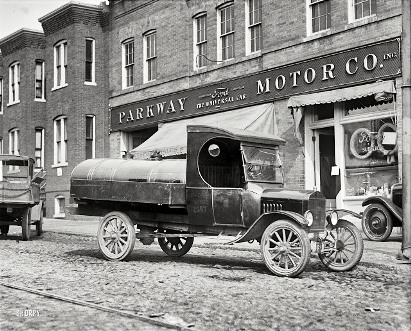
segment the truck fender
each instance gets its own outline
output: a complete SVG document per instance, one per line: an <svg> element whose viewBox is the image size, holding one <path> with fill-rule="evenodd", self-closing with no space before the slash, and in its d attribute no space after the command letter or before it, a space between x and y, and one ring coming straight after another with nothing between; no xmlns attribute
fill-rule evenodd
<svg viewBox="0 0 411 331"><path fill-rule="evenodd" d="M243 235L236 239L225 244L230 244L249 241L260 238L263 234L266 228L272 223L279 220L288 220L293 222L302 227L308 226L308 221L301 215L297 213L288 211L283 211L279 210L262 214L248 229Z"/></svg>
<svg viewBox="0 0 411 331"><path fill-rule="evenodd" d="M402 222L402 217L403 217L402 213L402 209L397 206L393 203L393 201L388 198L380 196L372 196L367 198L363 201L362 206L366 206L372 204L378 204L382 205L387 208L390 213L391 213L393 217Z"/></svg>

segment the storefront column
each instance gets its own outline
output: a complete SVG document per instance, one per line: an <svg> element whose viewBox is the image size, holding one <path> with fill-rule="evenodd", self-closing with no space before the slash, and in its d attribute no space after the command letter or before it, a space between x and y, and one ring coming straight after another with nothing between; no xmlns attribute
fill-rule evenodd
<svg viewBox="0 0 411 331"><path fill-rule="evenodd" d="M402 159L402 173L403 195L403 230L402 251L403 255L409 259L411 259L411 108L411 100L411 79L410 65L411 53L410 49L411 45L410 10L411 5L409 0L402 0L402 76L403 80L402 89L402 122L403 128Z"/></svg>

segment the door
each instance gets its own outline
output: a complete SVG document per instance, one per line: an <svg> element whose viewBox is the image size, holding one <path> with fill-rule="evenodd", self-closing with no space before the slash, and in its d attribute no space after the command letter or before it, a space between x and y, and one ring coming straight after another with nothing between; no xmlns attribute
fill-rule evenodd
<svg viewBox="0 0 411 331"><path fill-rule="evenodd" d="M215 224L238 225L242 225L243 223L241 211L242 209L241 202L242 204L242 189L230 188L213 188L213 212Z"/></svg>
<svg viewBox="0 0 411 331"><path fill-rule="evenodd" d="M338 168L332 168L336 166L335 157L335 136L333 127L329 127L327 128L317 129L315 132L315 140L314 138L316 154L315 171L317 178L316 182L319 189L324 195L326 199L326 208L336 208L336 199L337 195L340 190L340 177Z"/></svg>

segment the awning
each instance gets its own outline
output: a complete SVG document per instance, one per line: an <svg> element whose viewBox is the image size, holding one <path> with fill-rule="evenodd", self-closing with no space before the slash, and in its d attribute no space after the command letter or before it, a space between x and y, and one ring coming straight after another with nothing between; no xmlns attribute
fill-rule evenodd
<svg viewBox="0 0 411 331"><path fill-rule="evenodd" d="M304 106L310 105L339 102L375 95L376 98L386 95L391 95L396 93L394 81L391 80L387 81L378 81L374 83L328 91L302 95L290 97L288 103L288 107L291 108L291 112L294 120L294 134L298 141L303 145L303 129L301 126L304 110Z"/></svg>
<svg viewBox="0 0 411 331"><path fill-rule="evenodd" d="M378 81L374 83L363 85L316 93L296 96L290 97L288 103L288 107L292 108L310 105L319 104L340 102L344 101L368 96L373 95L379 93L388 93L392 94L396 93L395 87L393 81L389 80L390 81Z"/></svg>
<svg viewBox="0 0 411 331"><path fill-rule="evenodd" d="M234 110L221 112L163 124L156 133L152 135L149 139L129 152L137 159L146 159L150 157L154 151L158 151L164 157L186 154L187 148L187 125L194 125L199 124L204 125L208 125L221 128L234 128L270 134L276 134L276 125L274 108L272 103L268 103Z"/></svg>

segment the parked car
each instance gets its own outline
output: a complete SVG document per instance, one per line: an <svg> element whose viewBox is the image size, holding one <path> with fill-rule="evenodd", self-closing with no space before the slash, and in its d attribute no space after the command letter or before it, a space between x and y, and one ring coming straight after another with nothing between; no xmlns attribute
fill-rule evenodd
<svg viewBox="0 0 411 331"><path fill-rule="evenodd" d="M0 155L0 230L2 235L8 235L10 225L17 225L22 227L22 240L30 240L32 224L36 226L36 234L41 236L43 223L42 210L42 203L40 199L40 184L43 178L33 178L33 172L34 160L28 156L10 155Z"/></svg>
<svg viewBox="0 0 411 331"><path fill-rule="evenodd" d="M396 183L391 188L391 193L389 197L381 196L371 196L365 199L362 204L363 206L367 206L362 216L362 227L365 234L370 240L377 241L384 241L389 237L394 227L402 227L403 212L402 211L402 184Z"/></svg>
<svg viewBox="0 0 411 331"><path fill-rule="evenodd" d="M278 147L286 142L274 136L236 129L223 129L206 126L187 126L187 153L185 159L161 159L158 152L153 160L119 159L89 159L76 166L71 177L71 194L77 214L103 216L98 229L98 241L100 250L107 260L122 260L128 258L132 251L137 237L145 244L151 244L156 237L161 248L168 255L177 257L185 254L190 250L195 236L223 234L236 237L229 244L257 240L261 245L261 252L267 268L277 276L295 277L303 271L309 261L311 253L317 253L322 263L332 270L343 271L351 269L360 261L363 251L363 244L360 232L354 225L338 217L338 211L332 211L326 215L324 195L316 191L287 189L284 185L283 168Z"/></svg>

